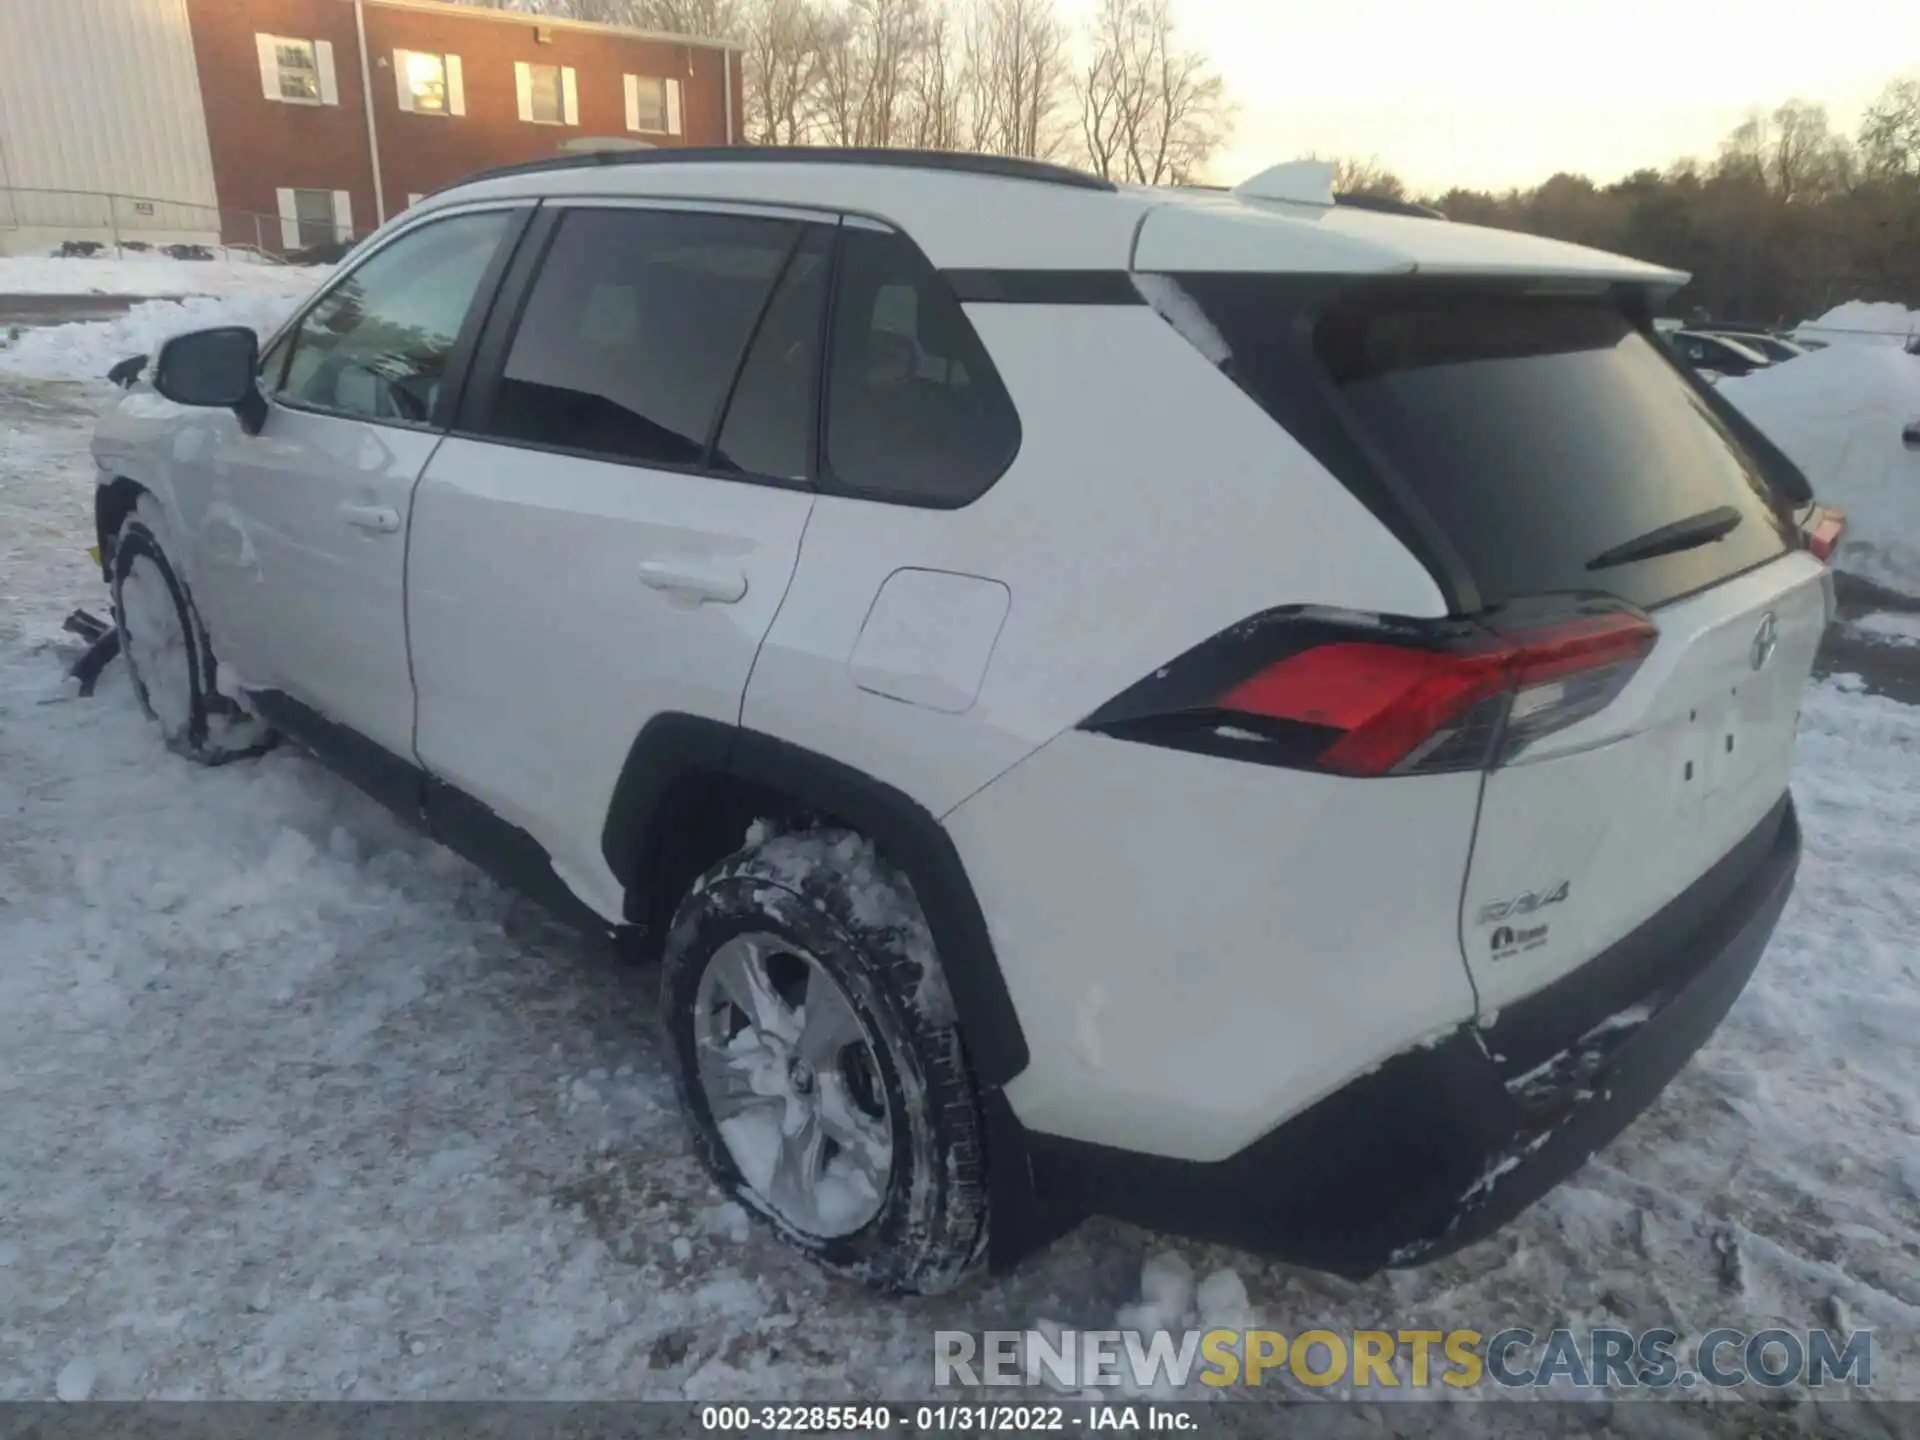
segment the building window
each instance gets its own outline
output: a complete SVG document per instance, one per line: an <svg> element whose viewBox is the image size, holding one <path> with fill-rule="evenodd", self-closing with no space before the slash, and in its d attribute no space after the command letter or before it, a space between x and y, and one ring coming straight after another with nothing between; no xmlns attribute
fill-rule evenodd
<svg viewBox="0 0 1920 1440"><path fill-rule="evenodd" d="M269 100L287 104L338 105L338 98L332 46L329 42L311 39L257 34L256 44L263 94Z"/></svg>
<svg viewBox="0 0 1920 1440"><path fill-rule="evenodd" d="M351 203L348 192L311 189L288 188L277 191L283 250L291 252L329 245L352 239Z"/></svg>
<svg viewBox="0 0 1920 1440"><path fill-rule="evenodd" d="M317 56L312 42L303 40L276 40L275 45L280 99L287 100L318 102L320 98Z"/></svg>
<svg viewBox="0 0 1920 1440"><path fill-rule="evenodd" d="M461 60L458 55L402 50L395 50L393 60L400 110L412 113L454 115L465 115Z"/></svg>
<svg viewBox="0 0 1920 1440"><path fill-rule="evenodd" d="M628 130L643 133L681 134L681 83L676 79L631 75L624 76L626 94L626 121Z"/></svg>
<svg viewBox="0 0 1920 1440"><path fill-rule="evenodd" d="M519 119L532 123L575 125L579 124L576 73L571 67L523 62L515 62Z"/></svg>

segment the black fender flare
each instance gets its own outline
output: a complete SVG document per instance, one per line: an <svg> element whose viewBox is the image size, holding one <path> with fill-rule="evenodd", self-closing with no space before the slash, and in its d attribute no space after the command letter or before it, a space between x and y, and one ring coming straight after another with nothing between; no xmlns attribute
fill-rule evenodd
<svg viewBox="0 0 1920 1440"><path fill-rule="evenodd" d="M673 782L693 771L725 775L782 792L800 807L830 815L868 836L909 878L933 934L978 1083L992 1088L1004 1085L1026 1068L1031 1054L997 958L983 912L950 835L933 814L906 793L844 763L767 735L698 716L669 712L650 718L634 741L613 791L602 838L603 855L632 898L643 891L636 879L652 873L671 837L661 822L662 801Z"/></svg>

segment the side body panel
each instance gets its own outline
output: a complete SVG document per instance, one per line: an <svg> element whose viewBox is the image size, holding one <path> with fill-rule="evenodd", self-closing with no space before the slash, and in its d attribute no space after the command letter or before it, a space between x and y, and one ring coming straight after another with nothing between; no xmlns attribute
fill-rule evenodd
<svg viewBox="0 0 1920 1440"><path fill-rule="evenodd" d="M227 415L204 472L208 498L192 543L210 601L230 632L245 638L231 661L246 689L283 691L402 758L412 754L413 696L405 618L407 530L413 487L439 439L438 433L272 406L262 433L251 437Z"/></svg>
<svg viewBox="0 0 1920 1440"><path fill-rule="evenodd" d="M562 878L582 901L611 922L623 917L624 887L601 851L608 808L635 737L654 714L676 712L736 723L754 656L785 591L813 499L808 493L525 450L455 436L438 451L417 492L407 603L418 695L418 756L429 771L471 795L542 844ZM724 595L706 599L670 586L675 575L726 581Z"/></svg>
<svg viewBox="0 0 1920 1440"><path fill-rule="evenodd" d="M1198 756L1075 731L1062 736L947 817L987 917L1014 1002L1033 1043L1031 1064L1005 1088L1016 1115L1032 1131L1183 1159L1220 1161L1389 1055L1444 1034L1474 1014L1474 999L1453 935L1481 776L1473 773L1360 781Z"/></svg>
<svg viewBox="0 0 1920 1440"><path fill-rule="evenodd" d="M979 499L959 509L930 509L822 494L810 520L793 584L753 672L741 723L864 769L941 815L1111 697L1205 637L1271 606L1309 602L1422 616L1444 610L1432 578L1352 496L1157 315L1143 306L972 304L966 309L1021 414L1022 444L1010 470ZM936 703L912 704L856 679L855 651L882 589L899 570L936 570L1004 587L1008 604L971 705L941 689ZM912 624L889 631L890 654L913 648ZM944 647L943 624L929 624L928 646Z"/></svg>

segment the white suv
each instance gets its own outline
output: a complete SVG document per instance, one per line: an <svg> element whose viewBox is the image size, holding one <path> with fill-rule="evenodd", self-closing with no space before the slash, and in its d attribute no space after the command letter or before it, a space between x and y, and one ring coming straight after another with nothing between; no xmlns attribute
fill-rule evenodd
<svg viewBox="0 0 1920 1440"><path fill-rule="evenodd" d="M490 173L428 198L372 235L263 350L244 328L176 338L98 429L98 534L137 688L177 750L216 761L287 734L496 875L663 958L664 1010L690 1128L717 1181L819 1261L891 1289L937 1290L983 1258L1004 1266L1094 1211L1358 1275L1488 1234L1629 1123L1708 1035L1751 973L1789 891L1800 845L1787 785L1799 699L1829 608L1825 569L1792 524L1805 479L1653 338L1650 309L1683 275L1546 240L1334 203L1323 166L1282 166L1231 192L1128 189L1026 161L869 152L657 151L569 158Z"/></svg>

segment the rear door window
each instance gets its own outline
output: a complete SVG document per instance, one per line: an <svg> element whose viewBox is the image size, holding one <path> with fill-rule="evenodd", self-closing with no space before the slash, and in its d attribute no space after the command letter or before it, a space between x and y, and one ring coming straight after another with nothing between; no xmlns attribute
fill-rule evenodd
<svg viewBox="0 0 1920 1440"><path fill-rule="evenodd" d="M797 221L668 210L580 208L564 214L528 298L481 432L495 438L645 464L692 468L704 463L713 430L754 327L804 228Z"/></svg>
<svg viewBox="0 0 1920 1440"><path fill-rule="evenodd" d="M843 229L831 339L826 426L826 466L832 487L846 493L912 504L952 507L967 504L986 490L1008 468L1019 446L1019 421L1012 402L952 290L912 242L898 234L849 225Z"/></svg>
<svg viewBox="0 0 1920 1440"><path fill-rule="evenodd" d="M1320 312L1306 365L1297 354L1301 303L1288 282L1235 276L1194 277L1191 288L1233 352L1228 370L1258 401L1291 425L1304 414L1301 390L1332 390L1332 422L1361 443L1335 458L1316 450L1350 486L1356 469L1385 466L1396 486L1374 486L1368 504L1387 491L1418 506L1462 563L1484 605L1555 590L1602 590L1648 607L1698 590L1785 553L1789 529L1761 464L1648 337L1606 299L1409 283L1363 292ZM1597 568L1590 563L1613 548L1722 507L1737 510L1740 522L1719 540L1677 552Z"/></svg>

